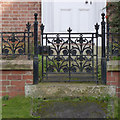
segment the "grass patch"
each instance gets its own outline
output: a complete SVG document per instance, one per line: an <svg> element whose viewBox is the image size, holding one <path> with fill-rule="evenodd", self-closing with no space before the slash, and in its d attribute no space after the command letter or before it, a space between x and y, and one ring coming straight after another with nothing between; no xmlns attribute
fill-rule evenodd
<svg viewBox="0 0 120 120"><path fill-rule="evenodd" d="M31 106L32 108L31 103L31 98L26 98L21 96L17 96L17 97L12 98L8 100L2 100L2 106L3 104L2 109L2 117L5 118L32 118L31 114L30 116Z"/></svg>
<svg viewBox="0 0 120 120"><path fill-rule="evenodd" d="M91 102L99 104L102 108L103 106L104 111L107 112L106 109L109 104L110 100L113 99L114 101L115 108L114 109L114 118L117 118L119 120L120 116L120 99L116 98L112 98L108 96L95 97L86 97L82 96L84 97L79 97L75 98L67 97L55 99L49 99L43 98L45 99L38 98L34 98L18 96L10 99L3 99L2 102L2 118L40 118L40 116L37 116L36 110L37 111L43 107L41 106L45 107L45 106L55 102L57 103L58 102L72 102L73 104L76 103L86 103ZM109 109L109 111L111 111L111 107L107 109ZM112 118L112 116L108 117L111 118ZM33 112L33 116L32 114Z"/></svg>
<svg viewBox="0 0 120 120"><path fill-rule="evenodd" d="M114 117L119 120L120 120L120 98L114 98L114 106L115 104L114 108L115 106L114 113Z"/></svg>

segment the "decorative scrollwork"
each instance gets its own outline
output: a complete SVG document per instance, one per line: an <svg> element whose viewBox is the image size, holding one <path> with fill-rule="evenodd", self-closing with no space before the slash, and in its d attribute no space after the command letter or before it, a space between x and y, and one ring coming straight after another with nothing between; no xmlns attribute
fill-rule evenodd
<svg viewBox="0 0 120 120"><path fill-rule="evenodd" d="M92 37L87 38L82 35L84 34L79 34L79 37L74 38L72 39L61 37L61 35L59 34L57 34L56 37L50 38L52 39L47 38L47 41L50 46L51 50L50 51L51 55L47 57L47 61L52 63L48 64L47 69L50 72L59 72L68 73L70 71L72 73L82 72L91 73L93 71L92 60L93 60L92 58L93 54L92 50L93 48ZM70 28L69 31L71 32ZM70 47L69 45L70 42Z"/></svg>
<svg viewBox="0 0 120 120"><path fill-rule="evenodd" d="M47 66L47 71L51 72L55 72L54 71L53 65L50 65L50 63L48 68Z"/></svg>
<svg viewBox="0 0 120 120"><path fill-rule="evenodd" d="M112 55L115 56L120 56L120 38L119 40L120 36L118 36L114 38L112 42Z"/></svg>
<svg viewBox="0 0 120 120"><path fill-rule="evenodd" d="M2 40L2 54L7 54L5 55L12 54L24 54L25 48L24 47L25 41L24 36L21 40L19 36L18 38L15 34L16 33L12 33L12 34L6 37L7 36L4 37L3 35Z"/></svg>

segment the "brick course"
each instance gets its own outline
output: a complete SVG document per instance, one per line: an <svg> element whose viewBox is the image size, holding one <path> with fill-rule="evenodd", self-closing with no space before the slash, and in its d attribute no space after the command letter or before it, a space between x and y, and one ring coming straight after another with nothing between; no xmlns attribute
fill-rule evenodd
<svg viewBox="0 0 120 120"><path fill-rule="evenodd" d="M116 94L119 98L120 96L120 71L107 71L107 85L112 85L116 86Z"/></svg>
<svg viewBox="0 0 120 120"><path fill-rule="evenodd" d="M0 18L2 18L2 24L0 28L1 31L6 32L21 32L25 31L27 22L31 22L29 23L33 26L31 26L31 31L33 32L34 28L33 30L34 17L34 13L38 13L38 22L41 23L41 2L0 2L0 11L2 11L0 15ZM40 29L38 29L39 31L39 39L40 37Z"/></svg>
<svg viewBox="0 0 120 120"><path fill-rule="evenodd" d="M15 70L17 71L13 70L2 70L4 71L0 71L1 74L2 72L1 76L0 74L2 81L0 81L0 89L1 87L0 92L0 96L10 95L8 96L13 97L19 95L25 95L25 85L29 84L33 84L33 71L31 70ZM24 78L23 80L23 76L27 76Z"/></svg>

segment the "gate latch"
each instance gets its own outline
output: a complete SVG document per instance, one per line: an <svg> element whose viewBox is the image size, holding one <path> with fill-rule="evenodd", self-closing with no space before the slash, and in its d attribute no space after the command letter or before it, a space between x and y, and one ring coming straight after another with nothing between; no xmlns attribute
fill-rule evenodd
<svg viewBox="0 0 120 120"><path fill-rule="evenodd" d="M42 55L42 51L43 53L43 55L50 55L50 46L38 46L38 54Z"/></svg>

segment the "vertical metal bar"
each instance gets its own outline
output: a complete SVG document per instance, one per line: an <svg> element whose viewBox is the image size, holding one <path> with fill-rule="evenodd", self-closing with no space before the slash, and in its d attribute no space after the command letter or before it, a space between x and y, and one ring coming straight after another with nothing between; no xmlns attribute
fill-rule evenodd
<svg viewBox="0 0 120 120"><path fill-rule="evenodd" d="M38 82L38 23L37 18L38 14L36 13L33 15L35 16L34 27L34 54L33 67L33 84L37 84Z"/></svg>
<svg viewBox="0 0 120 120"><path fill-rule="evenodd" d="M28 32L28 60L30 60L30 53L29 48L30 50L29 45L30 47L29 40L29 30Z"/></svg>
<svg viewBox="0 0 120 120"><path fill-rule="evenodd" d="M92 73L93 79L94 81L94 43L93 39L94 35L93 37L94 34L92 34L92 70L93 68Z"/></svg>
<svg viewBox="0 0 120 120"><path fill-rule="evenodd" d="M13 55L12 56L13 60L15 57L15 51L13 47L12 52ZM11 35L12 39L15 39L15 34L16 33L12 32L12 37ZM15 41L14 42L15 44Z"/></svg>
<svg viewBox="0 0 120 120"><path fill-rule="evenodd" d="M112 43L111 47L112 51L111 52L112 57L114 53L114 47L113 49L114 45L113 47L114 39L113 34L111 34L112 38L112 42L111 45Z"/></svg>
<svg viewBox="0 0 120 120"><path fill-rule="evenodd" d="M40 27L41 31L41 35L42 45L42 82L43 80L44 68L44 61L43 48L43 37L44 25L42 23Z"/></svg>
<svg viewBox="0 0 120 120"><path fill-rule="evenodd" d="M96 76L97 80L96 82L98 85L98 34L99 26L97 22L95 26L96 34Z"/></svg>
<svg viewBox="0 0 120 120"><path fill-rule="evenodd" d="M71 71L70 73L71 69L71 55L70 57L71 49L70 45L71 43L71 33L72 29L69 27L69 29L67 30L69 33L69 39L68 37L69 43L69 82L71 79Z"/></svg>
<svg viewBox="0 0 120 120"><path fill-rule="evenodd" d="M26 39L25 35L25 31L24 34L24 55L25 53L26 45L25 42L25 37Z"/></svg>
<svg viewBox="0 0 120 120"><path fill-rule="evenodd" d="M101 65L101 75L102 83L105 84L106 84L106 60L105 47L105 20L104 22L105 18L105 14L103 13L101 14L102 18L102 23L101 21L102 29L101 27L102 31L102 52Z"/></svg>
<svg viewBox="0 0 120 120"><path fill-rule="evenodd" d="M107 23L107 61L109 61L109 54L110 50L109 49L109 23Z"/></svg>
<svg viewBox="0 0 120 120"><path fill-rule="evenodd" d="M1 31L1 55L3 55L3 35Z"/></svg>
<svg viewBox="0 0 120 120"><path fill-rule="evenodd" d="M48 56L46 54L46 78L48 79L47 66L47 62ZM47 37L47 33L46 35L46 48L47 46L48 38ZM49 52L49 51L48 50L48 52Z"/></svg>
<svg viewBox="0 0 120 120"><path fill-rule="evenodd" d="M28 38L27 36L28 40L28 60L30 60L30 45L29 41L30 37L30 30L31 24L29 22L25 25L27 26L27 30Z"/></svg>

